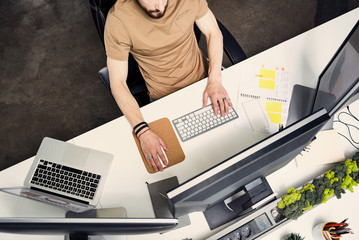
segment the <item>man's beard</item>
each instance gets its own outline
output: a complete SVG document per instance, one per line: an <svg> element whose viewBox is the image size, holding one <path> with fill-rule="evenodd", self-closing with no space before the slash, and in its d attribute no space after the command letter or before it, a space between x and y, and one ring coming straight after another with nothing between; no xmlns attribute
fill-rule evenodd
<svg viewBox="0 0 359 240"><path fill-rule="evenodd" d="M138 0L136 0L137 3L148 16L155 19L159 19L163 17L164 16L167 9L168 3L168 1L162 13L158 10L149 10L144 7L140 4Z"/></svg>

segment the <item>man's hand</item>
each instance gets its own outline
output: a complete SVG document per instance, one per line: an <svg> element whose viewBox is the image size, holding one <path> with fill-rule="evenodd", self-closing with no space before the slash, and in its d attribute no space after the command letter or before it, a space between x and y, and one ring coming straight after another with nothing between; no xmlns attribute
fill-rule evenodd
<svg viewBox="0 0 359 240"><path fill-rule="evenodd" d="M141 135L139 139L142 150L149 165L151 167L157 172L158 170L162 171L164 169L163 168L158 157L158 155L166 166L168 163L161 149L161 145L166 152L168 150L165 143L164 142L159 136L152 131L148 130Z"/></svg>
<svg viewBox="0 0 359 240"><path fill-rule="evenodd" d="M227 92L219 79L213 80L209 78L207 86L203 94L203 107L207 106L208 98L210 98L212 102L214 110L215 115L218 115L218 108L220 108L220 112L222 117L229 113L229 107L233 107L230 99Z"/></svg>
<svg viewBox="0 0 359 240"><path fill-rule="evenodd" d="M217 24L216 18L210 10L201 18L196 20L196 24L202 33L206 36L207 44L207 49L209 61L208 78L208 83L203 95L203 108L207 105L208 98L210 98L212 102L215 114L218 115L218 108L220 108L220 112L222 117L229 112L229 107L232 107L232 104L228 95L225 89L222 84L221 69L222 60L223 54L223 37L221 32Z"/></svg>

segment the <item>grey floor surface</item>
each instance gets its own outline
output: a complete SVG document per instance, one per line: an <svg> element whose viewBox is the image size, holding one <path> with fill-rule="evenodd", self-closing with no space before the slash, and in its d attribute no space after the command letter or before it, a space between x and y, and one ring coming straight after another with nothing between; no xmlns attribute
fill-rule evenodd
<svg viewBox="0 0 359 240"><path fill-rule="evenodd" d="M97 76L97 71L105 65L105 54L94 25L90 11L89 3L85 0L6 0L0 2L0 170L8 167L35 155L41 141L44 136L67 140L112 120L122 115ZM251 0L208 0L209 5L216 16L233 34L249 57L278 44L359 6L359 0Z"/></svg>

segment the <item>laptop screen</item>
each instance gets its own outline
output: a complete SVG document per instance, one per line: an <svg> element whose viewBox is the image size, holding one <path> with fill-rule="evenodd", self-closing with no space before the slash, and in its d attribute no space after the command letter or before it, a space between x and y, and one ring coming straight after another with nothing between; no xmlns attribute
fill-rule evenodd
<svg viewBox="0 0 359 240"><path fill-rule="evenodd" d="M319 78L316 95L313 107L313 112L323 107L327 110L330 115L334 114L343 103L358 91L359 71L359 20L357 23L322 73Z"/></svg>

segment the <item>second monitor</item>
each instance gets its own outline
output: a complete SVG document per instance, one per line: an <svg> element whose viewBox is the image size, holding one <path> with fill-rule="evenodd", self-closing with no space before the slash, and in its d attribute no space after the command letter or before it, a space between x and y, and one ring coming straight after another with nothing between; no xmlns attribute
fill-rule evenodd
<svg viewBox="0 0 359 240"><path fill-rule="evenodd" d="M292 94L288 117L288 123L291 123L300 119L308 114L321 108L325 108L328 112L329 116L331 117L339 110L359 98L359 21L358 21L319 76L318 78L317 87L314 89L299 85L295 85ZM327 128L331 128L331 126L327 126Z"/></svg>
<svg viewBox="0 0 359 240"><path fill-rule="evenodd" d="M224 201L238 192L242 190L245 185L249 184L253 181L257 181L286 165L304 149L328 120L329 116L326 110L322 109L314 113L269 137L223 161L217 165L187 181L172 190L167 192L168 202L171 211L174 217L177 217L199 211L205 212L205 215L210 215L212 210L216 215L216 224L210 225L211 229L240 216L242 213L237 211L240 209L245 212L252 207L252 205L262 200L262 197L252 201L257 195L267 190L265 179L260 189L256 195L250 197L247 202L239 201L236 202L242 206L232 205L232 210L228 208L231 204ZM264 199L269 193L262 196ZM218 214L218 209L220 209L221 215Z"/></svg>

